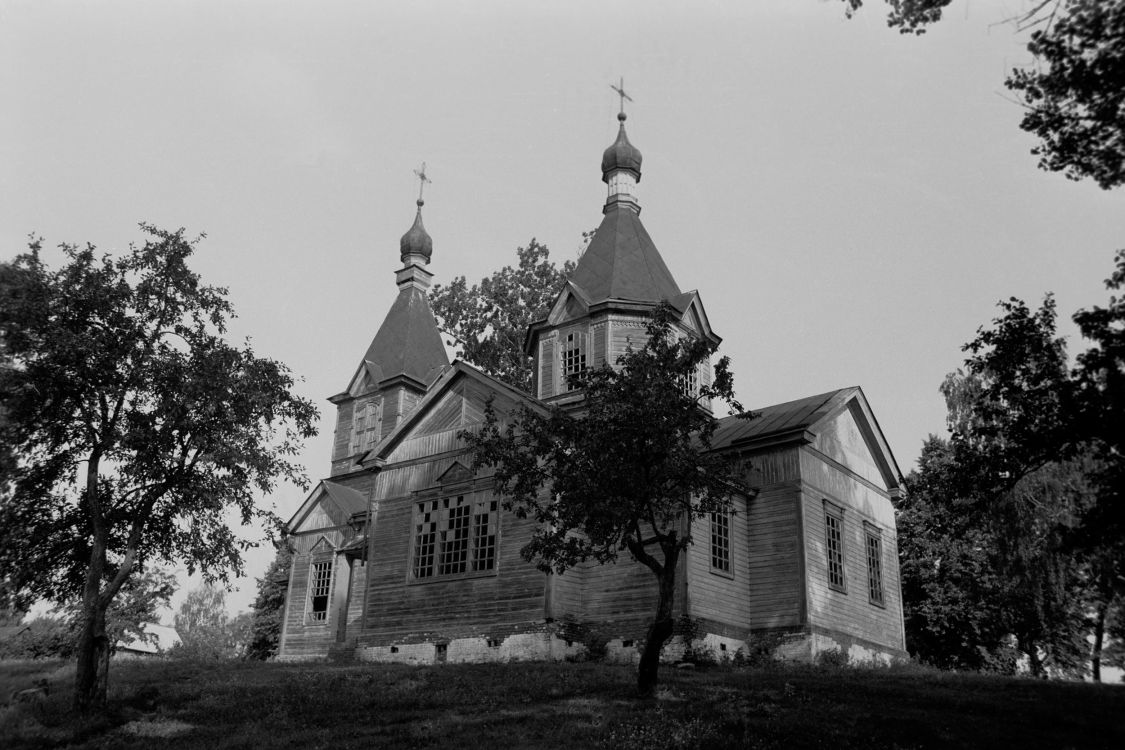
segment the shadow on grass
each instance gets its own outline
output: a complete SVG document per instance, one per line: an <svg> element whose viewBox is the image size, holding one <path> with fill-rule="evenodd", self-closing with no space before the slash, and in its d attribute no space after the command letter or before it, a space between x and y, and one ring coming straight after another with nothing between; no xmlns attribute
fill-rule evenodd
<svg viewBox="0 0 1125 750"><path fill-rule="evenodd" d="M692 671L666 670L657 701L635 699L633 668L595 664L537 663L432 666L157 662L118 663L112 666L109 711L101 720L78 724L68 715L69 685L53 692L39 714L23 713L0 719L0 743L3 747L150 748L308 748L485 747L552 748L754 748L1125 747L1125 730L1117 719L1125 713L1125 688L952 674L916 669L832 669L795 665Z"/></svg>

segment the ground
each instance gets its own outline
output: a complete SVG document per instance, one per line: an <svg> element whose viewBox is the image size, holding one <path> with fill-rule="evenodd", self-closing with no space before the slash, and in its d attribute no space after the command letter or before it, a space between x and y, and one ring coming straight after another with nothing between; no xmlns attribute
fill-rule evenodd
<svg viewBox="0 0 1125 750"><path fill-rule="evenodd" d="M55 747L94 748L177 748L381 748L647 748L1011 748L1125 748L1125 687L942 673L911 666L881 669L791 665L663 671L664 685L656 701L635 699L633 668L581 662L435 666L244 663L200 663L155 660L113 664L111 673L109 717L82 725L66 717L74 668L47 661L0 664L0 687L5 697L47 675L53 688L45 703L0 708L0 746L10 749Z"/></svg>

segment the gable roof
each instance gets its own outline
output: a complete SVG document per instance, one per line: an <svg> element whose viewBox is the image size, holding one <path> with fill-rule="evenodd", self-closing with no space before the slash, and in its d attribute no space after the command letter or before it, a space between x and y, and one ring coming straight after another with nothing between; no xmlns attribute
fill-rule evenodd
<svg viewBox="0 0 1125 750"><path fill-rule="evenodd" d="M367 511L367 499L363 493L348 487L326 480L321 480L312 490L302 504L286 524L287 529L292 530L297 527L325 496L329 497L344 513L348 518Z"/></svg>
<svg viewBox="0 0 1125 750"><path fill-rule="evenodd" d="M430 380L436 369L448 366L449 362L438 329L437 324L424 291L414 286L405 286L399 293L386 317L364 355L365 363L378 381L405 375L425 385Z"/></svg>
<svg viewBox="0 0 1125 750"><path fill-rule="evenodd" d="M581 289L590 304L596 304L611 299L650 302L676 298L682 293L635 211L618 205L607 206L605 215L593 239L579 261L571 277L573 284Z"/></svg>
<svg viewBox="0 0 1125 750"><path fill-rule="evenodd" d="M431 409L454 385L460 379L468 378L493 391L518 403L522 402L546 412L546 408L538 399L491 376L461 360L457 360L429 389L426 394L401 422L397 424L378 444L361 457L359 463L365 463L370 460L385 460L399 443L427 416Z"/></svg>
<svg viewBox="0 0 1125 750"><path fill-rule="evenodd" d="M812 442L821 427L845 410L851 410L888 486L894 491L902 486L903 476L861 388L854 386L753 410L755 417L750 419L733 415L721 419L712 439L712 449L739 448L761 448L793 441Z"/></svg>

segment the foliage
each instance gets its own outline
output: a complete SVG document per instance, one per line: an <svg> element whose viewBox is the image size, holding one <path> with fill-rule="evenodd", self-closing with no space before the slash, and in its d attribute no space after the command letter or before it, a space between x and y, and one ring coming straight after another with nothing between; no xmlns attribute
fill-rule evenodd
<svg viewBox="0 0 1125 750"><path fill-rule="evenodd" d="M70 659L76 652L77 634L73 618L55 614L46 614L32 619L9 629L10 633L0 640L0 659L38 659L57 658Z"/></svg>
<svg viewBox="0 0 1125 750"><path fill-rule="evenodd" d="M278 545L276 555L262 577L258 579L258 591L252 606L252 618L246 657L252 659L264 660L275 656L278 651L289 578L292 553L285 543Z"/></svg>
<svg viewBox="0 0 1125 750"><path fill-rule="evenodd" d="M148 240L118 258L98 255L94 247L61 246L66 263L55 271L43 263L38 239L12 263L15 281L0 302L0 331L14 366L0 373L0 398L11 422L10 433L19 463L13 490L0 507L0 567L6 596L22 602L41 596L60 602L82 599L76 702L84 712L101 703L105 682L99 663L109 649L105 612L133 572L151 564L182 562L218 578L241 569L241 542L226 522L231 511L244 523L273 516L256 505L257 492L271 492L278 477L304 484L299 468L292 460L301 439L314 435L315 407L291 393L293 379L284 365L228 343L223 338L232 309L223 289L204 285L187 264L197 242L185 239L183 229L172 233L142 224Z"/></svg>
<svg viewBox="0 0 1125 750"><path fill-rule="evenodd" d="M550 262L548 249L533 238L528 245L517 249L518 262L515 267L507 266L469 287L464 276L455 278L446 286L434 285L430 293L431 306L450 345L458 348L459 356L500 380L524 391L530 391L532 382L532 360L524 351L524 337L530 323L546 316L550 306L575 267L572 261L565 261L561 268Z"/></svg>
<svg viewBox="0 0 1125 750"><path fill-rule="evenodd" d="M656 308L647 324L644 348L627 350L614 367L604 366L572 375L572 384L584 392L579 414L556 407L548 413L526 407L504 428L490 407L481 432L461 434L474 453L474 467L494 467L497 492L505 497L504 507L536 521L536 529L521 554L544 571L563 572L583 561L614 562L622 551L650 569L660 585L657 611L645 642L637 683L643 695L655 688L660 650L674 629L672 610L677 561L691 541L690 520L730 510L732 496L739 491L739 467L710 448L716 422L699 404L716 398L740 413L742 408L733 397L733 380L726 357L717 362L713 382L689 394L683 385L716 350L711 342L676 335L674 311L664 303Z"/></svg>
<svg viewBox="0 0 1125 750"><path fill-rule="evenodd" d="M1012 643L1027 658L1033 674L1080 674L1090 658L1097 678L1102 654L1125 592L1125 541L1121 533L1121 408L1125 373L1121 332L1125 306L1113 297L1108 307L1081 311L1074 318L1094 347L1079 355L1075 369L1068 369L1065 348L1056 334L1055 305L1050 295L1037 311L1014 299L1000 304L1002 314L967 344L965 369L948 377L942 388L949 410L950 441L931 438L909 483L910 494L898 507L904 605L909 649L925 662L945 667L1010 669ZM1125 253L1119 253L1110 290L1125 284Z"/></svg>
<svg viewBox="0 0 1125 750"><path fill-rule="evenodd" d="M1032 152L1040 157L1041 169L1063 172L1070 180L1093 179L1103 190L1125 185L1125 87L1120 84L1125 78L1125 0L1037 0L1030 10L1011 19L1020 31L1032 29L1027 48L1035 60L1032 66L1011 71L1004 85L1019 96L1026 111L1019 127L1041 139ZM923 34L927 26L940 20L951 0L885 0L891 9L887 23L905 33ZM862 5L863 0L845 0L849 16Z"/></svg>
<svg viewBox="0 0 1125 750"><path fill-rule="evenodd" d="M244 653L250 629L250 615L245 613L230 619L226 613L225 594L223 589L206 584L189 592L174 618L174 625L181 642L171 649L170 656L203 661L236 658Z"/></svg>
<svg viewBox="0 0 1125 750"><path fill-rule="evenodd" d="M156 635L145 627L160 624L159 611L167 606L176 589L175 575L160 569L152 569L131 577L125 583L107 611L106 624L107 636L114 645L136 641L156 645L158 640ZM76 608L72 608L76 623L81 612Z"/></svg>

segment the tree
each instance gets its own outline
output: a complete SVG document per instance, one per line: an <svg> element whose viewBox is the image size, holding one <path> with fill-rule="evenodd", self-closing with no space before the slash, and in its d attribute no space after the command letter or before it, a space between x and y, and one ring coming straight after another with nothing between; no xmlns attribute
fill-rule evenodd
<svg viewBox="0 0 1125 750"><path fill-rule="evenodd" d="M250 659L266 660L276 655L278 650L287 593L292 554L288 546L283 543L278 545L276 555L262 578L258 578L258 591L252 606L252 617L246 655Z"/></svg>
<svg viewBox="0 0 1125 750"><path fill-rule="evenodd" d="M175 575L160 569L153 569L132 575L124 584L107 611L106 624L106 635L112 651L119 643L136 641L156 645L158 638L147 626L160 624L160 610L168 604L176 589ZM73 613L76 621L80 619L80 610Z"/></svg>
<svg viewBox="0 0 1125 750"><path fill-rule="evenodd" d="M718 361L713 382L690 393L686 384L716 349L712 343L676 335L671 308L662 303L647 322L645 347L625 353L614 367L604 366L572 376L572 385L585 390L580 415L555 408L547 412L525 406L504 428L490 407L481 433L462 433L474 453L474 467L492 467L505 508L539 523L521 554L545 572L561 573L583 561L614 562L623 550L653 573L659 592L655 615L646 638L638 672L638 687L642 695L651 695L657 683L660 649L672 634L676 569L681 553L692 542L690 520L730 510L732 496L743 491L740 470L727 456L711 451L711 438L717 423L699 404L716 398L740 413L727 358Z"/></svg>
<svg viewBox="0 0 1125 750"><path fill-rule="evenodd" d="M172 620L181 642L172 649L172 656L201 660L216 660L237 656L237 635L231 626L233 622L227 615L224 589L205 584L200 587L190 591Z"/></svg>
<svg viewBox="0 0 1125 750"><path fill-rule="evenodd" d="M1125 185L1125 88L1120 82L1125 79L1125 0L1036 0L1030 10L1012 19L1020 31L1032 29L1027 49L1036 60L1032 67L1013 70L1005 81L1005 87L1019 95L1026 110L1020 128L1039 137L1041 141L1031 152L1040 157L1039 166L1047 171L1061 171L1071 180L1094 179L1103 190ZM927 26L940 20L944 9L952 0L885 0L891 8L887 23L905 33L923 34ZM846 0L849 15L862 5L862 0Z"/></svg>
<svg viewBox="0 0 1125 750"><path fill-rule="evenodd" d="M279 478L305 484L293 457L301 440L315 434L316 411L310 402L292 394L293 378L284 365L224 341L227 321L234 314L224 289L204 285L187 264L197 241L185 239L183 229L171 233L145 224L146 242L117 258L97 255L95 247L60 246L67 262L55 271L43 264L38 239L12 263L18 281L0 301L0 330L14 365L2 374L0 401L8 412L18 466L12 491L0 507L0 568L5 594L21 602L36 598L82 602L75 698L76 709L87 712L105 703L101 657L110 646L106 610L133 573L152 564L185 562L189 569L220 578L241 568L243 543L226 523L230 512L245 523L274 516L256 505L256 492L269 493Z"/></svg>
<svg viewBox="0 0 1125 750"><path fill-rule="evenodd" d="M572 261L565 261L561 268L550 262L548 249L533 238L528 245L517 249L518 263L516 267L507 266L469 287L464 276L457 277L446 286L434 285L430 293L430 302L444 334L449 337L449 344L458 348L459 356L500 380L524 391L530 391L532 382L532 359L524 351L524 337L530 323L546 316L550 306L575 267ZM588 231L583 238L588 242L593 233Z"/></svg>

